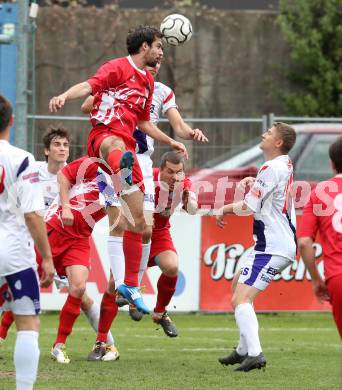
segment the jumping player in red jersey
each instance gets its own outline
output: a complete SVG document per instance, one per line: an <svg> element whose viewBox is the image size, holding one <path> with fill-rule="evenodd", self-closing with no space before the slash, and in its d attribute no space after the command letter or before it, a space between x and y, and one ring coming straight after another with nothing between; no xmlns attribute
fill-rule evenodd
<svg viewBox="0 0 342 390"><path fill-rule="evenodd" d="M160 324L167 335L174 338L178 335L176 327L167 314L166 309L175 291L178 274L178 257L170 232L170 223L169 219L177 207L181 204L184 210L191 214L196 214L198 207L195 193L190 192L191 181L185 177L184 170L184 161L182 155L175 152L171 151L164 154L161 160L160 169L154 169L153 173L155 184L155 203L154 224L152 235L151 249L149 258L148 267L159 266L162 272L157 284L158 293L157 298L157 302L152 317L154 322ZM117 309L114 312L110 302L105 304L101 303L101 312L99 324L99 332L94 346L88 357L90 361L101 361L105 355L105 335L107 334L116 315ZM111 274L109 286L113 285L114 282ZM141 320L142 316L139 316L137 320ZM112 297L111 302L115 302Z"/></svg>
<svg viewBox="0 0 342 390"><path fill-rule="evenodd" d="M298 241L301 254L304 262L310 273L312 280L312 286L315 294L320 302L326 301L330 301L332 308L334 318L341 338L342 338L342 230L342 137L340 137L330 146L329 155L333 171L336 175L332 178L326 181L319 183L315 189L311 192L310 198L304 209L298 236ZM315 263L315 250L313 247L314 240L318 232L320 234L324 258L324 271L325 281L319 273Z"/></svg>
<svg viewBox="0 0 342 390"><path fill-rule="evenodd" d="M98 202L99 192L96 180L97 166L91 159L86 156L67 164L58 174L58 178L60 186L60 201L55 201L48 210L45 218L53 259L57 273L61 277L66 276L68 280L68 294L67 299L61 311L57 337L51 351L52 356L58 363L66 363L70 362L65 350L66 339L71 332L74 323L80 313L82 298L84 294L89 272L90 260L90 249L89 238L96 222L107 214ZM40 256L37 252L37 261L39 264Z"/></svg>
<svg viewBox="0 0 342 390"><path fill-rule="evenodd" d="M143 211L144 187L140 184L140 190L137 184L142 182L142 174L135 155L135 149L136 143L132 135L137 126L153 138L167 144L173 148L187 154L184 145L175 141L160 131L150 120L150 108L154 86L153 76L144 68L148 66L154 66L163 58L162 35L157 29L150 27L140 27L128 34L126 42L129 56L112 60L101 66L93 77L86 81L75 85L59 96L52 98L49 105L50 111L55 112L62 108L67 100L86 97L91 94L95 96L94 107L91 114L91 122L93 126L88 138L88 156L102 159L106 169L112 174L117 174L120 170L124 182L130 186L129 190L120 193L122 200L126 203L132 217L123 239L126 266L125 283L119 287L120 293L137 306L138 310L145 313L150 312L142 300L138 287L138 278L142 248L142 233L145 227L145 221ZM118 183L113 187L118 188Z"/></svg>

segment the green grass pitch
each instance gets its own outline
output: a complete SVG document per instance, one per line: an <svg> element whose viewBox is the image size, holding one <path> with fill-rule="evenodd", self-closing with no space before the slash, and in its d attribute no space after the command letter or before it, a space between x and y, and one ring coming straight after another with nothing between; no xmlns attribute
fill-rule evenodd
<svg viewBox="0 0 342 390"><path fill-rule="evenodd" d="M38 378L35 389L47 390L51 389L76 390L94 389L98 390L113 389L168 389L172 390L195 389L341 389L341 380L342 346L330 313L307 313L259 314L260 332L262 345L267 361L266 371L257 370L247 373L235 373L232 367L223 367L217 361L218 357L227 354L236 343L238 335L233 315L178 314L172 316L177 325L180 336L174 339L167 338L161 329L157 330L149 317L145 317L140 323L133 322L125 312L120 314L111 328L121 355L120 360L116 362L87 362L86 357L92 346L95 335L82 314L77 321L73 332L68 341L67 350L72 362L68 365L60 365L51 360L49 353L56 331L58 317L57 313L44 313L41 318L41 328L40 345L41 355ZM0 346L0 389L15 389L12 359L15 332L12 328L6 343Z"/></svg>

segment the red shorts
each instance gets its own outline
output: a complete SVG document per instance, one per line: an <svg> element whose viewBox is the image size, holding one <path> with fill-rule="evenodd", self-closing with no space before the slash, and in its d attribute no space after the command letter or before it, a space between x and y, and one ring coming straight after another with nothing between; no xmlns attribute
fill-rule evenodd
<svg viewBox="0 0 342 390"><path fill-rule="evenodd" d="M133 176L133 183L136 184L143 183L143 177L137 157L135 153L135 149L136 145L135 140L129 134L129 129L125 132L121 131L117 131L107 126L101 124L93 127L89 134L87 142L87 152L89 157L93 157L100 158L100 148L103 141L107 138L113 136L117 137L122 139L125 144L127 150L131 151L134 155ZM105 171L110 174L114 172L108 172L107 168L99 163L98 165ZM140 188L144 193L143 184Z"/></svg>
<svg viewBox="0 0 342 390"><path fill-rule="evenodd" d="M162 229L164 230L155 231L153 232L152 237L151 247L149 259L148 263L148 267L156 266L155 258L161 253L168 250L177 253L176 249L175 249L171 235L169 229Z"/></svg>
<svg viewBox="0 0 342 390"><path fill-rule="evenodd" d="M53 229L48 231L48 236L55 268L58 275L62 276L66 276L65 268L74 265L82 265L90 269L90 250L89 237L81 238L75 238L64 235ZM42 271L41 266L42 258L36 249L36 260L38 264L38 274L40 271L40 277Z"/></svg>
<svg viewBox="0 0 342 390"><path fill-rule="evenodd" d="M337 275L330 278L326 282L330 297L330 302L332 306L333 316L341 338L342 340L342 273Z"/></svg>

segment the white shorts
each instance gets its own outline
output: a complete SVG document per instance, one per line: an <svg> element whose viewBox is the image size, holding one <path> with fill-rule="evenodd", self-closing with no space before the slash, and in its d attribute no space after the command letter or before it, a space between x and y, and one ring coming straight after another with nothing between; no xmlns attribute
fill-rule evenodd
<svg viewBox="0 0 342 390"><path fill-rule="evenodd" d="M0 310L4 311L9 310L18 315L38 315L40 312L40 296L38 276L37 271L31 267L12 274L0 277Z"/></svg>
<svg viewBox="0 0 342 390"><path fill-rule="evenodd" d="M141 154L137 154L139 164L142 172L145 190L144 199L144 210L149 211L155 211L154 200L154 196L155 190L153 176L153 172L152 161L150 156L145 155ZM107 174L105 174L107 185L105 186L103 192L100 188L100 204L107 207L112 206L117 207L121 207L120 201L116 194L112 185L111 180Z"/></svg>
<svg viewBox="0 0 342 390"><path fill-rule="evenodd" d="M247 285L252 286L262 291L266 289L266 288L276 275L280 273L288 266L293 262L287 258L281 256L259 253L252 251L248 256L241 266L240 277L239 275L238 283L246 284Z"/></svg>

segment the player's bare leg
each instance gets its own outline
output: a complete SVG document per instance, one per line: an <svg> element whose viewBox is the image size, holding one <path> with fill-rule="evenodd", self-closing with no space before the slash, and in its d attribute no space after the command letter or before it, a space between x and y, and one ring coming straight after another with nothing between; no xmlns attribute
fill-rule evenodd
<svg viewBox="0 0 342 390"><path fill-rule="evenodd" d="M154 322L161 325L166 335L170 337L174 337L178 336L177 328L168 315L166 309L167 305L169 304L174 293L175 292L178 275L178 255L173 251L167 250L158 254L155 259L156 264L160 267L162 273L158 281L157 286L158 290L157 301L152 317Z"/></svg>
<svg viewBox="0 0 342 390"><path fill-rule="evenodd" d="M80 313L81 308L82 296L84 295L88 278L89 272L88 268L82 265L73 265L67 267L65 269L69 284L68 292L69 291L67 299L61 311L57 336L51 352L52 358L58 362L66 364L70 362L70 360L65 351L65 345L67 338L71 332L74 324Z"/></svg>

